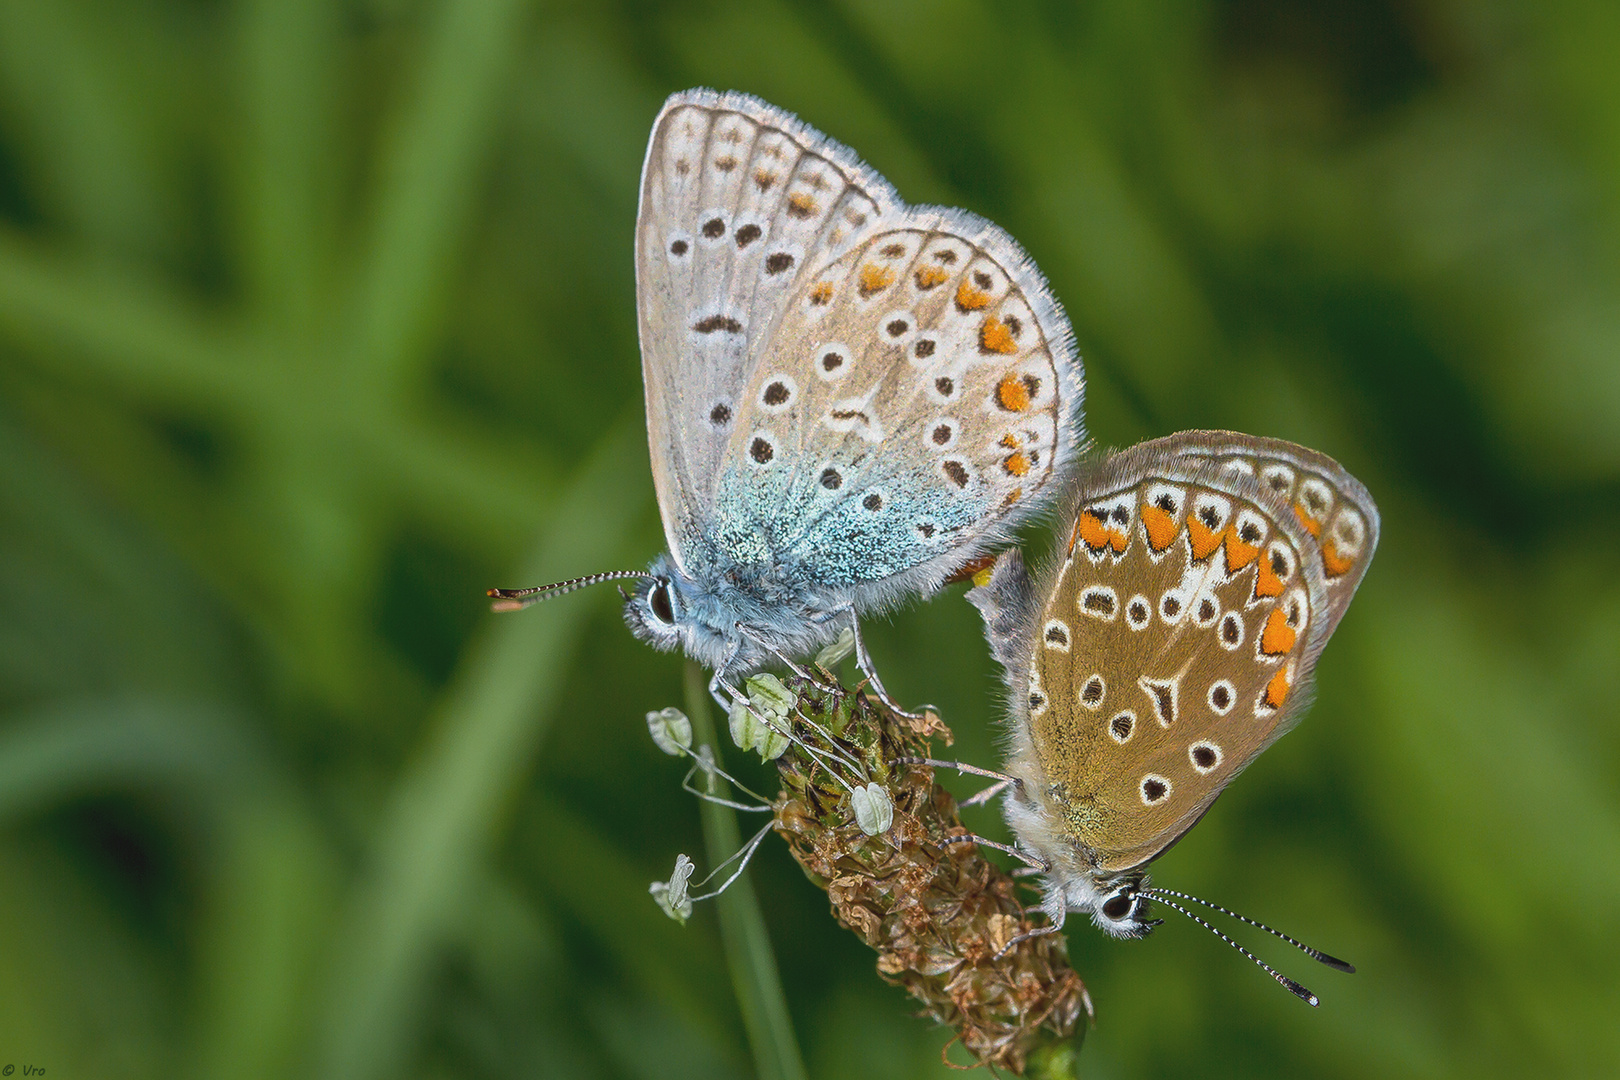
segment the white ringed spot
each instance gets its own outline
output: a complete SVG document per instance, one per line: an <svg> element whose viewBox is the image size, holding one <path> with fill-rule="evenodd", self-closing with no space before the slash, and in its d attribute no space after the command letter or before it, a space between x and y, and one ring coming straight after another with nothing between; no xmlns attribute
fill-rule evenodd
<svg viewBox="0 0 1620 1080"><path fill-rule="evenodd" d="M1194 769L1201 775L1206 775L1218 768L1223 756L1220 747L1215 743L1205 740L1191 745L1188 751L1190 760Z"/></svg>
<svg viewBox="0 0 1620 1080"><path fill-rule="evenodd" d="M818 377L827 383L835 382L845 377L852 370L852 354L848 346L841 342L834 341L821 344L814 350L812 365Z"/></svg>
<svg viewBox="0 0 1620 1080"><path fill-rule="evenodd" d="M870 443L877 444L883 441L884 436L881 424L863 398L850 398L832 404L822 421L830 430L840 433L853 434Z"/></svg>
<svg viewBox="0 0 1620 1080"><path fill-rule="evenodd" d="M764 413L773 415L788 411L797 400L799 391L797 382L790 376L784 373L778 373L766 377L758 396L758 406Z"/></svg>
<svg viewBox="0 0 1620 1080"><path fill-rule="evenodd" d="M925 445L931 450L939 452L951 449L956 443L960 428L958 421L952 416L939 416L923 427L922 436Z"/></svg>
<svg viewBox="0 0 1620 1080"><path fill-rule="evenodd" d="M748 442L747 455L749 460L755 467L762 468L769 467L776 456L776 444L774 435L768 431L760 430L753 433Z"/></svg>
<svg viewBox="0 0 1620 1080"><path fill-rule="evenodd" d="M1280 463L1266 465L1260 472L1260 482L1262 487L1282 498L1287 499L1292 492L1297 476L1292 469Z"/></svg>
<svg viewBox="0 0 1620 1080"><path fill-rule="evenodd" d="M1176 720L1178 713L1178 700L1179 678L1157 679L1143 677L1138 680L1139 686L1147 697L1161 728L1169 728Z"/></svg>
<svg viewBox="0 0 1620 1080"><path fill-rule="evenodd" d="M1136 725L1136 714L1130 710L1123 710L1115 715L1108 723L1108 733L1115 742L1121 745L1127 743L1134 733Z"/></svg>
<svg viewBox="0 0 1620 1080"><path fill-rule="evenodd" d="M1237 649L1242 644L1245 634L1245 625L1243 619L1236 612L1229 612L1221 619L1218 639L1221 646L1229 651Z"/></svg>
<svg viewBox="0 0 1620 1080"><path fill-rule="evenodd" d="M1037 681L1032 679L1028 693L1029 714L1031 718L1038 718L1046 712L1048 705L1048 699Z"/></svg>
<svg viewBox="0 0 1620 1080"><path fill-rule="evenodd" d="M1101 585L1092 585L1082 590L1077 601L1077 605L1081 613L1110 623L1116 618L1119 608L1117 593L1111 586Z"/></svg>
<svg viewBox="0 0 1620 1080"><path fill-rule="evenodd" d="M1149 773L1143 777L1139 786L1139 791L1143 804L1149 806L1155 806L1164 802L1169 796L1172 790L1172 785L1169 779L1161 775Z"/></svg>

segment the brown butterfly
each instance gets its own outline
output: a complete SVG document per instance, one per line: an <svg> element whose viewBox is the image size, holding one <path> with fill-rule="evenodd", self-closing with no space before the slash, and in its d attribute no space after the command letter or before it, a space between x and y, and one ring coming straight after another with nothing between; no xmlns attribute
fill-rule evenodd
<svg viewBox="0 0 1620 1080"><path fill-rule="evenodd" d="M1365 488L1329 457L1291 443L1227 432L1184 432L1111 455L1081 475L1074 507L1052 564L1031 577L1017 550L1005 553L968 597L980 610L1010 693L1010 756L1002 782L980 796L1006 793L1005 814L1026 859L1046 877L1043 907L1057 930L1069 911L1084 912L1114 937L1139 937L1157 923L1146 916L1153 899L1211 926L1172 900L1197 898L1149 887L1144 867L1189 831L1238 772L1299 719L1307 706L1314 665L1349 604L1377 545L1380 517ZM1311 993L1262 964L1280 983L1314 1005ZM1311 956L1347 971L1351 966L1301 945Z"/></svg>

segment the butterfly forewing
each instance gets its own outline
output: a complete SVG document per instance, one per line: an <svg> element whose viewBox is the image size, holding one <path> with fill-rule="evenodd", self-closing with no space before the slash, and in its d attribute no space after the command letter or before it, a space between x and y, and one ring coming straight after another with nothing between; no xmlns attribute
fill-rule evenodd
<svg viewBox="0 0 1620 1080"><path fill-rule="evenodd" d="M1027 730L1049 785L1046 795L1073 840L1088 848L1101 871L1127 870L1153 858L1192 825L1229 780L1296 719L1322 638L1312 631L1329 611L1326 579L1314 538L1289 505L1269 496L1251 477L1215 461L1199 460L1175 436L1116 455L1087 482L1061 564L1044 592L1030 656Z"/></svg>
<svg viewBox="0 0 1620 1080"><path fill-rule="evenodd" d="M770 105L746 95L694 90L670 98L655 125L644 164L636 240L638 303L649 431L655 482L673 556L683 565L698 523L710 512L721 460L744 405L739 391L762 355L795 288L813 262L836 256L877 225L896 200L889 185L847 150Z"/></svg>

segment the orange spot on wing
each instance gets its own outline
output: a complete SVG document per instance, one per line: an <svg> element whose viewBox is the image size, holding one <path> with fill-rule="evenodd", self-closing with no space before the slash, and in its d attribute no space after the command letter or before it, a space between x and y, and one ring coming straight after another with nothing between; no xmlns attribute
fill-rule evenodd
<svg viewBox="0 0 1620 1080"><path fill-rule="evenodd" d="M991 353L1009 354L1017 352L1017 346L1007 325L999 318L991 316L981 325L979 337L981 350Z"/></svg>
<svg viewBox="0 0 1620 1080"><path fill-rule="evenodd" d="M1268 559L1261 559L1259 565L1254 590L1255 598L1275 597L1281 595L1283 588L1283 582L1273 570Z"/></svg>
<svg viewBox="0 0 1620 1080"><path fill-rule="evenodd" d="M923 266L918 269L914 276L916 284L919 289L930 289L945 282L949 276L946 272L938 267L930 266Z"/></svg>
<svg viewBox="0 0 1620 1080"><path fill-rule="evenodd" d="M1329 539L1322 544L1322 556L1324 567L1330 576L1340 576L1350 571L1355 563L1355 558L1342 556L1338 552L1333 540Z"/></svg>
<svg viewBox="0 0 1620 1080"><path fill-rule="evenodd" d="M1201 560L1212 554L1220 545L1224 534L1216 532L1208 527L1194 515L1189 515L1186 520L1193 560Z"/></svg>
<svg viewBox="0 0 1620 1080"><path fill-rule="evenodd" d="M801 192L788 196L788 213L793 217L806 218L814 214L817 209L817 204L811 196Z"/></svg>
<svg viewBox="0 0 1620 1080"><path fill-rule="evenodd" d="M1020 487L1012 490L1004 499L1002 505L1002 509L1006 509L1018 501L1022 496L1022 488Z"/></svg>
<svg viewBox="0 0 1620 1080"><path fill-rule="evenodd" d="M894 280L895 276L892 271L874 264L869 263L862 267L859 277L859 289L863 297L869 296L888 287Z"/></svg>
<svg viewBox="0 0 1620 1080"><path fill-rule="evenodd" d="M1123 553L1127 546L1127 539L1121 531L1109 527L1105 520L1088 511L1083 511L1077 523L1076 535L1084 542L1089 549L1096 551L1111 549L1117 553ZM1071 539L1070 550L1074 545Z"/></svg>
<svg viewBox="0 0 1620 1080"><path fill-rule="evenodd" d="M1321 522L1309 516L1301 505L1295 504L1293 508L1297 518L1306 530L1314 537L1320 537Z"/></svg>
<svg viewBox="0 0 1620 1080"><path fill-rule="evenodd" d="M957 307L964 312L982 309L990 303L991 294L974 286L969 280L963 280L958 289L955 300Z"/></svg>
<svg viewBox="0 0 1620 1080"><path fill-rule="evenodd" d="M1021 477L1027 474L1031 467L1028 458L1020 452L1015 452L1007 457L1003 463L1005 470L1011 475Z"/></svg>
<svg viewBox="0 0 1620 1080"><path fill-rule="evenodd" d="M1264 703L1273 709L1280 708L1286 699L1290 689L1290 685L1286 672L1280 671L1268 683L1264 699Z"/></svg>
<svg viewBox="0 0 1620 1080"><path fill-rule="evenodd" d="M1109 544L1109 532L1103 520L1091 513L1083 511L1077 523L1075 535L1092 550L1099 550ZM1073 540L1071 540L1071 550L1073 546Z"/></svg>
<svg viewBox="0 0 1620 1080"><path fill-rule="evenodd" d="M951 574L946 580L946 584L952 584L971 579L975 584L984 584L988 583L990 573L997 558L996 554L986 554L973 559Z"/></svg>
<svg viewBox="0 0 1620 1080"><path fill-rule="evenodd" d="M830 302L834 291L833 285L828 282L820 282L811 289L809 294L811 302L818 306L823 306Z"/></svg>
<svg viewBox="0 0 1620 1080"><path fill-rule="evenodd" d="M1273 656L1285 654L1293 648L1297 636L1295 630L1287 624L1285 613L1280 607L1271 612L1261 637L1260 648L1262 653ZM1286 692L1286 680L1284 680L1284 692Z"/></svg>
<svg viewBox="0 0 1620 1080"><path fill-rule="evenodd" d="M1155 505L1144 505L1141 509L1141 517L1146 530L1148 541L1153 551L1162 552L1174 541L1179 532L1179 527L1174 517L1168 512Z"/></svg>
<svg viewBox="0 0 1620 1080"><path fill-rule="evenodd" d="M1019 439L1011 433L1007 433L999 440L999 444L1004 447L1010 449L1017 449L1020 445Z"/></svg>
<svg viewBox="0 0 1620 1080"><path fill-rule="evenodd" d="M1232 574L1254 562L1260 551L1259 546L1248 544L1239 538L1235 524L1227 528L1225 536L1227 573Z"/></svg>
<svg viewBox="0 0 1620 1080"><path fill-rule="evenodd" d="M1007 375L997 387L997 397L1001 406L1009 411L1020 412L1029 408L1031 402L1029 390L1025 382L1015 375Z"/></svg>

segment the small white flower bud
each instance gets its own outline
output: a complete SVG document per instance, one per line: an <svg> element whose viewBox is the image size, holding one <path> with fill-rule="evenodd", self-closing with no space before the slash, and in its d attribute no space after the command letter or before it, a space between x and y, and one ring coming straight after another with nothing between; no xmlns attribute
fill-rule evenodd
<svg viewBox="0 0 1620 1080"><path fill-rule="evenodd" d="M830 671L852 654L855 646L855 635L851 628L845 626L834 640L820 650L814 658L814 662L819 666Z"/></svg>
<svg viewBox="0 0 1620 1080"><path fill-rule="evenodd" d="M874 781L852 791L852 803L857 823L866 835L877 836L887 831L893 823L893 803L886 789Z"/></svg>
<svg viewBox="0 0 1620 1080"><path fill-rule="evenodd" d="M671 918L683 924L691 917L693 905L688 893L688 882L694 870L693 862L683 853L677 859L671 879L667 882L654 882L649 887L649 891L660 908Z"/></svg>
<svg viewBox="0 0 1620 1080"><path fill-rule="evenodd" d="M646 718L649 731L653 740L660 750L672 756L681 756L684 749L690 749L692 742L692 726L690 720L679 709L669 707L659 711L646 713Z"/></svg>

